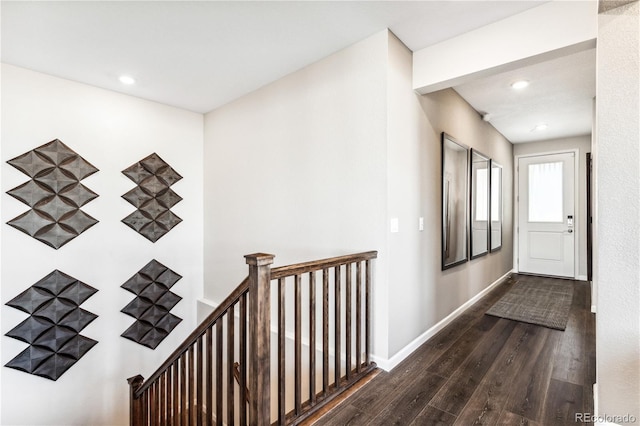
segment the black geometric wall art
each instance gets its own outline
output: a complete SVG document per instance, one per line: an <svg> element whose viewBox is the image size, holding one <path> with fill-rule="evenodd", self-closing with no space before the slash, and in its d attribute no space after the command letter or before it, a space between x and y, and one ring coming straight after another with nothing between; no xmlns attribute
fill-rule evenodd
<svg viewBox="0 0 640 426"><path fill-rule="evenodd" d="M138 209L121 221L149 240L154 243L183 220L169 210L183 199L169 187L183 177L179 174L155 153L154 153L121 172L138 185L121 197Z"/></svg>
<svg viewBox="0 0 640 426"><path fill-rule="evenodd" d="M6 223L55 249L59 248L98 222L79 208L99 196L79 182L99 170L59 140L56 139L8 161L9 164L29 176L31 180L6 192L32 208Z"/></svg>
<svg viewBox="0 0 640 426"><path fill-rule="evenodd" d="M29 317L5 335L30 344L27 348L10 361L4 366L50 379L55 381L73 365L98 342L79 334L82 330L98 316L78 307L99 290L55 269L49 274L5 304L28 313Z"/></svg>
<svg viewBox="0 0 640 426"><path fill-rule="evenodd" d="M182 298L169 290L182 277L156 260L152 260L121 286L137 296L120 311L137 319L121 336L155 350L158 344L183 320L169 312Z"/></svg>

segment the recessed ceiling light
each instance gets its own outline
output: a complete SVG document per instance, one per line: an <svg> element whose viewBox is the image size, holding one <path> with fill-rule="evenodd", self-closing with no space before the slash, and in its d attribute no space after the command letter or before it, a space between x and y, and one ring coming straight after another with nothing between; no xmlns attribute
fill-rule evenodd
<svg viewBox="0 0 640 426"><path fill-rule="evenodd" d="M525 80L520 80L511 84L511 86L513 89L517 89L517 90L525 88L529 85L529 81Z"/></svg>
<svg viewBox="0 0 640 426"><path fill-rule="evenodd" d="M135 79L132 77L127 75L123 75L119 77L119 81L124 84L127 85L131 85L135 83Z"/></svg>
<svg viewBox="0 0 640 426"><path fill-rule="evenodd" d="M547 129L548 127L549 126L545 123L541 123L537 125L533 128L533 131L542 131Z"/></svg>

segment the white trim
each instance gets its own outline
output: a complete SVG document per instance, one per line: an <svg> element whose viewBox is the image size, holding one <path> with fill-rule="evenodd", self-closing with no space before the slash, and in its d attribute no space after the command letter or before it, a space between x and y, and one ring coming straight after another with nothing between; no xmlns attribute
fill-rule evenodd
<svg viewBox="0 0 640 426"><path fill-rule="evenodd" d="M581 281L588 281L587 276L585 275L578 275L576 279L576 280Z"/></svg>
<svg viewBox="0 0 640 426"><path fill-rule="evenodd" d="M512 274L515 270L511 270L499 278L476 295L463 304L443 319L415 339L399 351L389 359L378 357L374 355L371 356L372 360L382 369L386 371L390 371L428 340L441 330L448 325L472 305Z"/></svg>
<svg viewBox="0 0 640 426"><path fill-rule="evenodd" d="M196 300L201 303L210 307L212 311L218 306L220 305L209 299L204 298L200 298Z"/></svg>
<svg viewBox="0 0 640 426"><path fill-rule="evenodd" d="M598 402L599 398L598 395L598 387L597 383L594 383L593 386L594 411L594 414L593 412L595 418L599 418L600 416ZM622 426L620 425L615 423L604 421L595 421L593 424L596 426Z"/></svg>
<svg viewBox="0 0 640 426"><path fill-rule="evenodd" d="M209 299L204 298L200 298L196 300L196 314L197 324L200 324L204 318L205 318L211 313L212 313L219 304L218 304L213 301Z"/></svg>
<svg viewBox="0 0 640 426"><path fill-rule="evenodd" d="M580 202L579 185L580 180L579 171L579 166L580 148L574 149L570 149L554 151L545 151L537 153L514 155L514 192L515 196L514 203L514 219L513 224L514 228L513 237L513 264L515 273L519 273L519 203L519 160L522 158L535 157L568 153L574 153L574 250L574 279L579 280L586 281L586 276L583 280L579 274L579 266L580 262L579 253L580 227L580 215L575 212L579 211Z"/></svg>
<svg viewBox="0 0 640 426"><path fill-rule="evenodd" d="M596 305L594 304L592 305L591 306L591 313L594 313L595 315L596 311Z"/></svg>

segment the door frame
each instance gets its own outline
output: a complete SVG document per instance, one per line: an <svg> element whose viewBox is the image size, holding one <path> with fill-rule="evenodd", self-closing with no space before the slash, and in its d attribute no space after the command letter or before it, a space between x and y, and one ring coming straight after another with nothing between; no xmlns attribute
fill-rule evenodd
<svg viewBox="0 0 640 426"><path fill-rule="evenodd" d="M557 154L574 153L574 267L573 280L579 280L579 244L581 237L581 224L582 218L579 214L580 209L579 182L579 149L564 149L556 151L545 151L537 153L524 154L514 156L514 198L513 247L513 270L519 274L519 190L519 180L520 176L519 165L519 159L524 158L537 157Z"/></svg>

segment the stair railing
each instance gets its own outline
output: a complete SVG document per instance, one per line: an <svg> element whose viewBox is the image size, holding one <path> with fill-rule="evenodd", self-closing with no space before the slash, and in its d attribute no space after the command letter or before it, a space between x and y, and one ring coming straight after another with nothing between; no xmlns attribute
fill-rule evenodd
<svg viewBox="0 0 640 426"><path fill-rule="evenodd" d="M243 425L270 425L273 418L278 425L297 424L308 418L375 368L375 363L370 361L370 311L372 260L377 257L374 251L270 269L274 256L260 253L245 256L250 274L187 338L146 381L139 375L128 379L130 387L130 425ZM271 400L272 371L271 366L271 300L272 286L277 297L277 356L274 364L277 368L277 402ZM293 308L287 306L287 294L293 292ZM293 366L293 385L288 383L290 366ZM293 364L287 353L287 346L293 347ZM287 311L294 310L293 321L287 321ZM301 302L303 292L309 301L306 305ZM307 346L306 357L303 365L303 346ZM322 308L317 310L316 301L320 297ZM303 336L303 322L306 332Z"/></svg>

